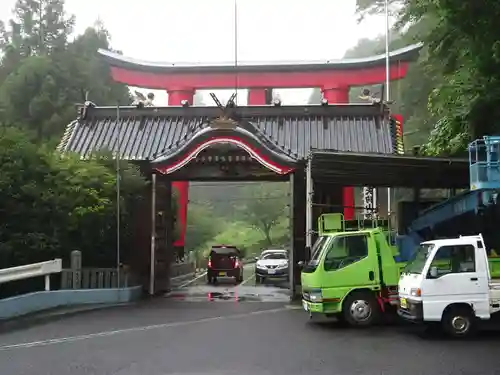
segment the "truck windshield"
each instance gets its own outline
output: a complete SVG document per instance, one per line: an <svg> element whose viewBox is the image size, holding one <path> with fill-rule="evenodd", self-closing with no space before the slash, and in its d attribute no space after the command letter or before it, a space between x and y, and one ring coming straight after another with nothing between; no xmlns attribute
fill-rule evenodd
<svg viewBox="0 0 500 375"><path fill-rule="evenodd" d="M434 248L434 244L421 244L416 250L411 259L410 259L403 272L413 274L421 274L426 263L428 257L430 253Z"/></svg>
<svg viewBox="0 0 500 375"><path fill-rule="evenodd" d="M307 273L311 273L315 271L319 263L319 259L320 255L325 243L327 242L328 236L322 236L318 237L311 250L311 254L312 254L311 258L309 262L307 262L302 271Z"/></svg>

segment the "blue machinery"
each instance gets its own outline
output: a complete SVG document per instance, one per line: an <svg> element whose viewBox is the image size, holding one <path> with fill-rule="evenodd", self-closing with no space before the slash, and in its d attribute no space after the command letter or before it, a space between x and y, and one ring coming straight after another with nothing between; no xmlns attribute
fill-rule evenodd
<svg viewBox="0 0 500 375"><path fill-rule="evenodd" d="M496 190L500 189L500 136L485 136L483 139L472 142L469 146L470 190L472 191L491 190Z"/></svg>
<svg viewBox="0 0 500 375"><path fill-rule="evenodd" d="M424 233L432 233L436 227L465 214L477 214L481 209L496 204L498 191L500 191L500 136L487 136L473 142L468 146L469 156L470 190L455 196L422 212L417 219L414 220L408 229L408 235L398 237L398 246L401 250L401 260L406 260L411 254L415 245L422 241Z"/></svg>

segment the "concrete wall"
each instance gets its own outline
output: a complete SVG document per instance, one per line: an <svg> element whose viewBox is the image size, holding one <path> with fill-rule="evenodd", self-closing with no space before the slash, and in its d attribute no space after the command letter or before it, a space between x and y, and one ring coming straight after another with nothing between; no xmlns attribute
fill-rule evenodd
<svg viewBox="0 0 500 375"><path fill-rule="evenodd" d="M96 304L113 304L129 302L140 299L142 292L142 286L116 289L87 289L73 290L41 291L4 299L0 300L0 319L6 319L13 318L39 311L60 307L77 305Z"/></svg>

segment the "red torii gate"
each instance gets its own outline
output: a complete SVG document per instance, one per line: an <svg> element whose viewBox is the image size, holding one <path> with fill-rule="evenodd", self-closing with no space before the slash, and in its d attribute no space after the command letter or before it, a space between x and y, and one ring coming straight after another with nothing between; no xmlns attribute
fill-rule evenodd
<svg viewBox="0 0 500 375"><path fill-rule="evenodd" d="M248 88L248 105L267 105L268 91L274 88L308 88L319 87L328 104L344 104L349 102L349 89L353 86L364 86L378 84L386 80L386 54L364 58L337 60L338 61L262 64L254 63L248 64L240 63L236 66L228 64L210 65L191 65L172 63L151 63L125 57L117 53L105 50L98 50L110 66L113 80L132 86L168 91L168 106L181 106L184 102L192 104L196 89L234 89L237 81L238 88ZM409 63L417 59L422 44L417 44L390 52L390 81L404 78L407 72ZM184 246L186 227L189 181L178 181L173 184L179 195L179 204L180 238L176 241L175 246ZM355 202L353 187L344 187L343 194L344 215L346 219L353 219Z"/></svg>

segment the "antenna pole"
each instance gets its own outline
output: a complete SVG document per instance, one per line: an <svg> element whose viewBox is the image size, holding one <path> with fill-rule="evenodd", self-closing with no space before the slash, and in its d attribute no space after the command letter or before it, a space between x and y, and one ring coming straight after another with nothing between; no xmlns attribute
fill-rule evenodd
<svg viewBox="0 0 500 375"><path fill-rule="evenodd" d="M117 279L117 287L120 288L121 287L120 282L120 266L121 260L120 239L121 231L120 233L121 220L120 216L121 216L120 202L121 196L120 187L121 189L120 164L120 149L121 141L120 110L120 106L121 105L117 104L116 112L117 136L116 166L116 223L117 227L116 234L116 257Z"/></svg>
<svg viewBox="0 0 500 375"><path fill-rule="evenodd" d="M386 58L385 56L386 74L386 101L390 102L390 54L389 50L390 38L390 34L389 11L389 0L385 0L385 23L386 29L385 46L385 50Z"/></svg>
<svg viewBox="0 0 500 375"><path fill-rule="evenodd" d="M234 0L234 49L235 71L235 91L236 95L235 100L235 104L238 105L238 89L239 85L238 68L238 15L237 0Z"/></svg>
<svg viewBox="0 0 500 375"><path fill-rule="evenodd" d="M39 4L39 18L40 26L39 24L40 30L39 29L40 46L40 52L43 56L45 54L44 33L43 17L44 5L44 1L42 0Z"/></svg>
<svg viewBox="0 0 500 375"><path fill-rule="evenodd" d="M389 0L385 0L385 24L386 28L385 45L385 50L386 80L385 84L386 92L386 102L389 103L390 101L390 53L389 49L390 39L390 33L389 10ZM391 207L392 203L391 194L392 191L391 188L387 188L387 211L389 226L389 230L391 230L391 222L390 224L392 208Z"/></svg>

